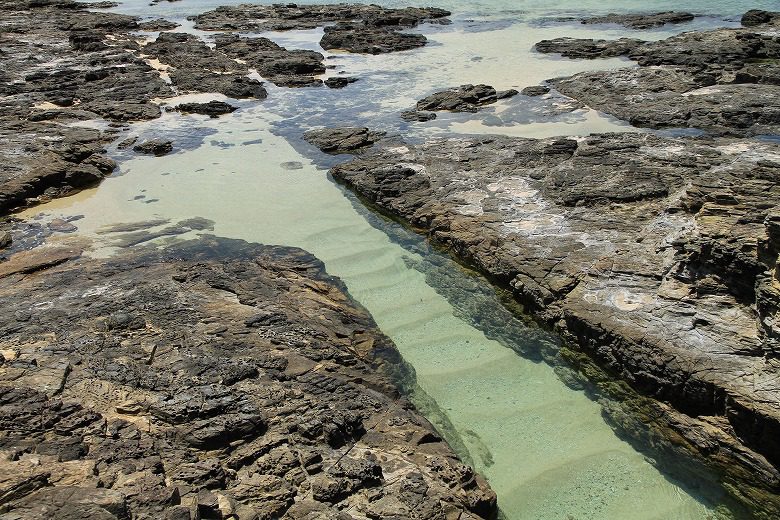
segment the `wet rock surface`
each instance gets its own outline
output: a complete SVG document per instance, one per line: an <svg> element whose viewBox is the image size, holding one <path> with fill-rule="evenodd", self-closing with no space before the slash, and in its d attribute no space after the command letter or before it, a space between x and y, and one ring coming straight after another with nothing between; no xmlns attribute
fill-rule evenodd
<svg viewBox="0 0 780 520"><path fill-rule="evenodd" d="M523 304L612 373L646 395L670 404L672 437L681 438L710 463L730 472L739 483L735 494L756 508L778 514L780 445L768 440L780 432L780 390L777 386L779 293L777 213L780 146L769 142L705 138L667 138L631 133L595 135L584 139L557 138L540 140L498 137L430 140L415 146L391 139L378 143L355 160L331 169L332 175L383 210L409 222L508 289Z"/></svg>
<svg viewBox="0 0 780 520"><path fill-rule="evenodd" d="M379 332L367 312L351 302L341 283L325 274L321 262L299 249L255 245L208 236L158 250L132 249L109 259L93 260L80 256L82 243L58 243L11 256L0 273L0 294L18 311L0 316L2 339L0 370L0 498L0 516L5 519L66 518L354 518L490 518L495 515L495 495L471 469L459 462L429 424L397 392L392 378L411 378L392 343Z"/></svg>
<svg viewBox="0 0 780 520"><path fill-rule="evenodd" d="M210 116L210 117L215 118L221 115L232 113L238 108L225 102L214 100L204 103L183 103L176 106L174 110L184 113L193 113Z"/></svg>
<svg viewBox="0 0 780 520"><path fill-rule="evenodd" d="M335 154L351 153L370 146L381 139L385 134L382 132L375 132L363 127L344 127L340 128L328 128L316 130L311 130L304 133L304 139L308 142L326 153Z"/></svg>
<svg viewBox="0 0 780 520"><path fill-rule="evenodd" d="M563 37L549 40L543 40L535 44L534 50L543 53L556 53L568 58L580 58L591 59L623 56L627 56L638 47L646 42L642 40L631 38L621 38L617 40L608 40L580 39Z"/></svg>
<svg viewBox="0 0 780 520"><path fill-rule="evenodd" d="M434 111L475 112L481 107L518 94L516 90L498 91L492 87L484 84L474 85L469 84L435 93L419 101L416 106L417 112Z"/></svg>
<svg viewBox="0 0 780 520"><path fill-rule="evenodd" d="M631 29L648 29L662 26L668 24L675 24L686 23L694 20L695 16L689 12L668 11L648 14L617 14L611 13L603 16L591 17L580 20L582 24L618 24Z"/></svg>
<svg viewBox="0 0 780 520"><path fill-rule="evenodd" d="M398 32L402 29L414 28L421 23L429 21L443 22L450 13L442 9L409 7L400 9L389 9L374 5L347 4L314 5L280 4L268 6L245 4L237 6L224 6L193 17L196 29L207 30L257 32L325 27L325 33L319 45L325 50L338 49L355 53L378 54L408 50L424 46L428 41L423 35Z"/></svg>
<svg viewBox="0 0 780 520"><path fill-rule="evenodd" d="M108 131L66 125L74 122L100 118L116 122L150 119L159 116L161 110L149 100L172 92L157 72L127 49L121 35L138 27L134 18L115 14L85 12L68 2L59 3L10 1L4 4L0 18L4 34L0 42L2 69L0 76L0 158L4 166L0 170L0 214L27 204L32 200L47 200L96 183L113 171L115 164L103 155L103 147L114 138ZM117 40L110 42L106 39L108 33L117 34Z"/></svg>
<svg viewBox="0 0 780 520"><path fill-rule="evenodd" d="M538 42L536 51L557 53L573 58L598 58L612 56L626 56L639 63L640 67L613 71L586 72L571 77L551 80L550 84L560 92L576 99L591 107L628 121L636 126L655 128L694 128L718 135L748 136L780 133L780 61L780 38L773 29L771 14L755 15L747 13L749 29L719 29L708 31L683 33L660 41L648 42L633 39L597 40L562 38Z"/></svg>
<svg viewBox="0 0 780 520"><path fill-rule="evenodd" d="M168 140L152 139L154 140L148 140L133 146L133 150L139 153L159 156L163 156L173 151L173 143Z"/></svg>

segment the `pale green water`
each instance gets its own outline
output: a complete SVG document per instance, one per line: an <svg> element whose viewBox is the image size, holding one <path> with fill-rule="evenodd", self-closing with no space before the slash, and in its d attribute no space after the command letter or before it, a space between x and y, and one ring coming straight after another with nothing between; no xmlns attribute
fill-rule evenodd
<svg viewBox="0 0 780 520"><path fill-rule="evenodd" d="M521 87L588 68L622 66L622 61L576 62L531 54L534 41L563 34L585 36L626 34L618 29L548 26L527 13L495 14L510 3L483 2L471 5L467 12L487 11L487 16L472 22L456 14L454 26L425 29L433 43L420 51L377 57L339 55L331 62L362 80L344 90L270 88L268 101L239 103L241 110L214 121L198 116L165 115L162 120L133 127L133 134L171 137L180 148L204 139L202 146L160 158L132 157L121 162L121 174L103 182L98 188L27 211L24 216L85 216L76 222L80 231L109 247L117 235L96 233L109 224L162 218L174 221L195 216L215 221L214 234L258 242L303 247L324 261L329 272L341 278L416 370L419 386L437 405L452 425L451 438L464 444L477 468L490 480L508 519L705 519L713 516L721 491L698 482L674 483L627 443L617 437L601 416L601 405L563 384L551 367L519 355L512 349L532 351L555 342L553 338L501 313L486 283L461 272L455 265L426 251L398 226L367 215L311 161L326 159L299 139L301 131L318 125L361 124L420 137L443 132L496 132L527 136L577 134L606 130L629 130L624 124L588 110L548 119L527 108L519 98L502 103L476 116L445 116L432 125L408 126L396 114L436 88L469 82L486 82L500 88ZM473 323L481 314L499 313L507 339L502 342L489 339ZM316 30L275 36L290 46L313 48L319 38ZM195 12L206 2L143 8L143 14ZM731 14L738 11L733 3L701 4L701 11ZM470 302L469 290L488 304L483 310L463 311ZM459 282L473 284L458 298L449 294ZM511 3L541 12L541 2ZM124 11L140 13L140 3L127 2ZM597 4L589 0L575 3L581 11ZM300 163L300 169L286 169L282 163ZM670 31L660 31L648 35L659 38ZM653 2L653 9L669 5L665 2ZM494 23L506 17L511 23ZM688 492L701 484L695 495Z"/></svg>

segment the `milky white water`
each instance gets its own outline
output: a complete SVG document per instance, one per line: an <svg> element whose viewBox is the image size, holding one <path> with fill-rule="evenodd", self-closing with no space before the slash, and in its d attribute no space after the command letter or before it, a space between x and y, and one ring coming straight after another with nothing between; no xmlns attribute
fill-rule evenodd
<svg viewBox="0 0 780 520"><path fill-rule="evenodd" d="M531 46L538 40L562 35L619 37L628 33L618 29L541 23L526 13L505 13L483 1L472 6L468 16L456 14L453 26L423 28L432 43L422 50L375 57L335 54L330 60L340 70L361 79L343 90L270 88L266 101L233 101L240 110L218 119L170 114L155 122L134 125L131 134L172 138L178 152L161 158L119 155L121 172L95 188L24 212L23 217L43 218L84 216L73 223L102 246L94 254L109 254L122 235L100 232L112 224L159 219L175 221L197 216L214 221L213 234L257 242L302 247L323 260L329 273L339 276L416 370L418 385L449 422L437 422L449 439L486 476L497 493L502 510L508 519L701 519L729 515L718 506L720 490L698 482L677 482L663 474L632 446L618 438L602 417L600 405L562 382L550 366L516 354L555 344L555 337L503 316L512 340L492 341L475 324L481 316L463 310L469 302L468 290L457 299L447 292L466 279L476 295L491 293L488 284L429 251L397 225L367 213L313 162L328 160L300 140L302 131L319 125L366 125L418 139L433 134L466 133L501 133L528 137L630 130L625 124L585 108L552 116L524 95L504 101L475 115L444 115L433 123L410 125L399 120L398 113L434 90L464 83L488 83L500 89L535 85L545 79L591 69L630 65L620 60L572 61L531 53ZM136 2L128 2L120 9L135 14L185 14L198 11L206 2L143 8ZM317 30L272 35L284 46L316 49ZM500 312L496 297L484 313ZM662 37L672 30L649 32L645 37ZM194 98L225 99L218 94ZM452 1L440 3L445 7L458 7Z"/></svg>

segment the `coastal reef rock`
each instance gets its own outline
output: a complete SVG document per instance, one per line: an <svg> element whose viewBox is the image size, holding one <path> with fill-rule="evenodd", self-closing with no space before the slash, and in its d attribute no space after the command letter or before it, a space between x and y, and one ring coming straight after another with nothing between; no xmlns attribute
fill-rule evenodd
<svg viewBox="0 0 780 520"><path fill-rule="evenodd" d="M564 37L547 40L543 40L535 44L534 50L543 53L556 53L568 58L580 58L589 59L627 56L638 47L646 42L642 40L631 38L621 38L617 40L589 39L581 39Z"/></svg>
<svg viewBox="0 0 780 520"><path fill-rule="evenodd" d="M192 113L204 115L207 115L213 118L226 114L234 112L238 108L225 102L214 100L204 103L183 103L176 106L174 110L184 113Z"/></svg>
<svg viewBox="0 0 780 520"><path fill-rule="evenodd" d="M753 27L765 25L780 25L780 12L771 12L760 10L750 10L743 15L741 19L741 24L745 27Z"/></svg>
<svg viewBox="0 0 780 520"><path fill-rule="evenodd" d="M215 31L233 31L250 32L279 31L297 29L311 29L324 26L325 33L320 43L323 49L339 49L355 53L378 54L412 49L424 46L428 41L423 35L399 32L403 29L413 28L424 22L435 21L442 23L450 12L435 8L416 8L390 9L372 5L349 4L313 5L279 4L268 6L248 4L235 6L224 6L193 17L196 29Z"/></svg>
<svg viewBox="0 0 780 520"><path fill-rule="evenodd" d="M780 515L780 386L780 270L777 263L780 250L780 143L719 138L664 138L645 134L625 133L539 140L503 137L432 139L416 146L393 139L381 141L352 161L332 168L331 175L391 215L398 216L512 292L519 302L605 368L642 393L670 405L669 413L681 419L670 419L670 437L684 440L693 451L732 475L734 493L754 506Z"/></svg>
<svg viewBox="0 0 780 520"><path fill-rule="evenodd" d="M168 140L152 139L154 140L148 140L133 146L133 150L139 153L158 156L162 156L172 152L173 148L172 142Z"/></svg>
<svg viewBox="0 0 780 520"><path fill-rule="evenodd" d="M499 100L511 97L518 94L517 90L498 91L494 88L485 84L475 85L469 84L435 93L417 102L416 109L421 112L433 111L475 112L482 106L494 103Z"/></svg>
<svg viewBox="0 0 780 520"><path fill-rule="evenodd" d="M306 141L315 146L324 152L331 154L335 154L352 153L360 149L363 149L372 145L384 136L384 132L375 132L363 127L343 127L339 128L329 128L306 131L303 136Z"/></svg>
<svg viewBox="0 0 780 520"><path fill-rule="evenodd" d="M255 245L208 236L159 250L133 249L107 259L89 260L63 245L47 246L12 256L0 271L0 293L9 310L0 316L0 515L3 519L87 518L98 519L297 519L456 518L473 520L496 517L495 495L473 470L460 462L432 428L396 390L391 377L409 377L393 344L379 332L368 313L350 300L341 282L326 275L320 261L298 249Z"/></svg>
<svg viewBox="0 0 780 520"><path fill-rule="evenodd" d="M0 44L0 161L0 214L37 201L63 195L96 183L113 171L115 164L103 154L105 145L113 139L109 132L69 125L74 122L102 118L115 123L152 119L160 115L160 108L150 100L173 94L154 68L125 48L124 34L138 27L133 17L104 13L93 13L83 10L80 4L63 1L55 3L8 0L0 10L2 33ZM109 41L107 34L114 34L117 40Z"/></svg>
<svg viewBox="0 0 780 520"><path fill-rule="evenodd" d="M611 13L603 16L591 17L580 20L582 24L618 24L631 29L647 29L659 27L668 24L677 24L686 23L694 20L695 16L687 12L668 11L648 14L617 14Z"/></svg>
<svg viewBox="0 0 780 520"><path fill-rule="evenodd" d="M662 128L694 128L718 135L748 136L780 133L780 38L770 22L775 19L772 13L752 16L747 15L749 26L757 19L768 21L748 29L719 29L708 31L683 33L660 41L646 42L631 39L597 40L562 38L538 42L536 51L557 53L574 58L595 58L624 55L638 62L640 67L610 71L584 72L571 77L551 80L549 84L563 94L572 97L593 108L613 115L639 127Z"/></svg>

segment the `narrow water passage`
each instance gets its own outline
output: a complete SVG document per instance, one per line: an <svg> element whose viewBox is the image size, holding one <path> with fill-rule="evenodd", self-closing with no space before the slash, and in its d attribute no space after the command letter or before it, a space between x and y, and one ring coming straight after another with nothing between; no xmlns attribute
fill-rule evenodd
<svg viewBox="0 0 780 520"><path fill-rule="evenodd" d="M536 40L561 36L617 38L632 35L621 29L546 25L540 20L572 11L608 9L610 5L590 0L548 12L547 1L484 0L467 6L460 0L434 2L456 11L453 26L422 28L432 42L423 50L380 57L333 54L328 60L340 70L361 80L343 91L269 88L269 98L261 103L230 100L241 109L217 120L174 114L132 128L132 134L172 139L178 152L161 158L121 157L121 172L94 189L26 211L22 216L32 218L77 217L78 233L91 237L101 246L92 254L108 256L124 237L103 231L112 224L156 220L176 222L198 216L214 222L213 234L256 242L303 247L324 261L329 273L341 278L415 369L421 393L416 398L452 444L489 479L509 520L594 519L681 519L730 518L718 504L720 491L696 482L676 483L615 434L602 417L601 405L563 383L552 367L535 359L532 353L555 346L555 338L508 315L487 283L431 251L405 229L366 212L311 161L313 151L300 141L302 131L316 126L363 125L415 137L446 133L499 133L532 137L634 129L586 108L552 115L525 98L505 101L476 114L443 116L424 127L402 123L397 114L434 90L464 83L488 83L500 89L530 86L546 79L592 69L631 65L618 59L593 62L559 60L530 52ZM155 6L154 14L182 19L185 15L239 0L199 0ZM298 48L317 48L317 30L272 35L282 44ZM688 8L701 12L738 12L740 2L692 2ZM144 16L150 12L146 0L128 0L118 10ZM682 29L674 28L642 33L644 39L660 38ZM613 8L647 10L646 3L632 0ZM684 8L673 1L653 1L653 9ZM707 16L693 28L730 22ZM501 323L502 337L489 322ZM169 225L158 222L152 233ZM207 95L202 100L223 98Z"/></svg>
<svg viewBox="0 0 780 520"><path fill-rule="evenodd" d="M196 216L212 220L216 235L270 244L283 244L305 248L324 261L329 272L345 281L351 294L371 312L378 324L416 370L419 386L446 416L454 431L445 432L456 445L462 443L477 468L491 481L508 519L590 518L687 519L707 518L715 504L706 504L671 482L627 443L619 439L602 419L600 405L562 383L550 366L525 359L476 328L431 284L430 259L403 247L368 222L339 187L282 138L270 132L274 119L259 108L247 108L228 121L202 121L202 125L216 131L199 148L160 158L137 157L122 164L122 175L106 180L98 188L27 211L24 215L77 216L78 231L107 246L96 254L110 254L112 243L122 235L100 232L113 223L160 219L175 221ZM506 322L507 329L519 331L515 340L534 350L555 339L516 320ZM454 279L466 277L452 262L438 267ZM407 232L393 223L383 223L398 237ZM162 121L176 124L172 115ZM486 283L471 281L486 290Z"/></svg>

